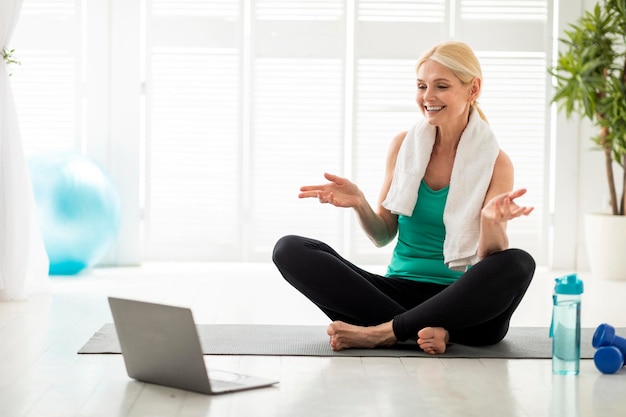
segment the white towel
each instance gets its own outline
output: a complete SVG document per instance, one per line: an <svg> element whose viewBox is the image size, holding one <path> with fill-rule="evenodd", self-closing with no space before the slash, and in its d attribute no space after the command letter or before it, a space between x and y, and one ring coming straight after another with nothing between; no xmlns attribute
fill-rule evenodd
<svg viewBox="0 0 626 417"><path fill-rule="evenodd" d="M491 179L496 159L499 153L499 145L492 130L476 111L472 111L469 120L458 145L450 182L450 186L443 217L446 233L444 244L444 261L450 269L463 271L478 261L477 253L480 230L480 214ZM382 205L395 214L412 215L417 199L419 185L425 174L435 140L436 128L422 120L409 130L399 151L391 187L385 200Z"/></svg>

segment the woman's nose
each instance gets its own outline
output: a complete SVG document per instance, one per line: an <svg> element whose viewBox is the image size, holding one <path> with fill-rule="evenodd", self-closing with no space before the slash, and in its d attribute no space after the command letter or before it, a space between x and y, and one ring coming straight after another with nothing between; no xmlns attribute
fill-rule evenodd
<svg viewBox="0 0 626 417"><path fill-rule="evenodd" d="M428 100L433 94L432 90L429 88L425 88L423 91L423 96L425 100Z"/></svg>

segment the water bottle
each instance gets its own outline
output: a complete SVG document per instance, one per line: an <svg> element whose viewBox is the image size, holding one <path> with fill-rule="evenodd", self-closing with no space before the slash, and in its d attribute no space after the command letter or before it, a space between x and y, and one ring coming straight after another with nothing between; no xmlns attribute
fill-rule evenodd
<svg viewBox="0 0 626 417"><path fill-rule="evenodd" d="M583 291L583 283L575 273L555 279L553 299L553 313L550 334L552 338L552 369L554 374L569 375L575 375L579 374L580 356L580 345L581 325L580 321L581 303L581 295Z"/></svg>

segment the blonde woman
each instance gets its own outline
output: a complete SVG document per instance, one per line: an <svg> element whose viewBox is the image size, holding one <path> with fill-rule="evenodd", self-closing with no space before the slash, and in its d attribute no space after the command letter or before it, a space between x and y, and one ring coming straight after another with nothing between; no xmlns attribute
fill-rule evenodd
<svg viewBox="0 0 626 417"><path fill-rule="evenodd" d="M386 245L397 236L397 243L384 277L365 271L345 259L323 242L301 236L284 236L274 247L273 261L286 280L318 306L332 320L327 329L332 350L384 347L412 339L428 354L443 354L449 342L477 346L495 344L506 336L510 319L530 284L535 268L534 259L523 250L509 248L506 226L508 221L531 214L532 208L518 205L516 201L526 190L513 190L514 169L511 160L500 148L477 102L481 90L482 74L479 62L469 46L461 42L445 42L435 46L423 55L416 65L417 104L424 118L410 129L397 135L391 142L386 161L386 171L376 209L367 202L359 187L347 179L326 173L327 184L302 186L299 198L317 198L321 203L353 209L365 233L378 246Z"/></svg>

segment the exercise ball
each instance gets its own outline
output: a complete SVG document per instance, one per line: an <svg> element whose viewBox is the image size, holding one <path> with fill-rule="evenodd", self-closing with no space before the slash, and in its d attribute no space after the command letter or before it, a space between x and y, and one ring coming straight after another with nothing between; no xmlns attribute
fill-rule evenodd
<svg viewBox="0 0 626 417"><path fill-rule="evenodd" d="M49 275L74 275L97 264L106 254L117 236L120 220L120 205L118 193L107 175L99 165L92 160L75 152L47 152L32 156L28 161L40 228L50 263Z"/></svg>

